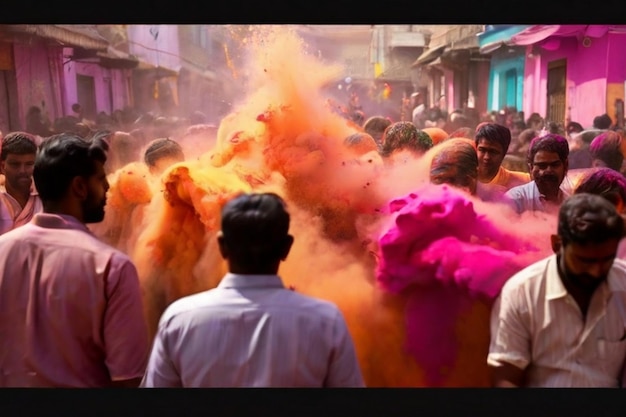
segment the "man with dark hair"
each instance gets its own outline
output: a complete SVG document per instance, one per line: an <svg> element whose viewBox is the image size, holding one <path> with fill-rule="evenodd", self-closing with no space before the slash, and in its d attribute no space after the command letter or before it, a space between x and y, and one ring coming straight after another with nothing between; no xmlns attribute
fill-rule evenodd
<svg viewBox="0 0 626 417"><path fill-rule="evenodd" d="M580 123L572 121L570 121L566 126L566 133L570 139L572 136L583 131L584 129Z"/></svg>
<svg viewBox="0 0 626 417"><path fill-rule="evenodd" d="M179 299L170 305L162 316L142 386L147 387L360 387L364 385L352 340L341 312L334 304L303 295L286 288L277 273L281 262L286 259L294 239L288 232L290 220L284 201L274 193L244 194L229 201L222 210L221 230L218 236L219 251L227 261L230 272L224 276L217 288Z"/></svg>
<svg viewBox="0 0 626 417"><path fill-rule="evenodd" d="M417 156L421 156L433 146L432 139L425 133L417 129L412 122L404 121L394 123L387 127L384 133L381 154L383 157L387 158L400 151L408 151Z"/></svg>
<svg viewBox="0 0 626 417"><path fill-rule="evenodd" d="M392 123L388 118L381 116L373 116L364 121L363 128L364 132L370 134L375 140L380 150L382 147L382 142L384 133L387 127L389 127Z"/></svg>
<svg viewBox="0 0 626 417"><path fill-rule="evenodd" d="M597 129L604 130L609 129L613 123L611 118L607 113L597 116L593 119L593 129Z"/></svg>
<svg viewBox="0 0 626 417"><path fill-rule="evenodd" d="M512 203L505 195L505 190L503 186L482 183L478 182L478 160L475 147L471 139L463 138L452 138L443 142L429 152L428 156L432 156L429 174L430 182L436 184L447 184L465 191L471 195L475 196L483 201L488 202L505 204L513 208Z"/></svg>
<svg viewBox="0 0 626 417"><path fill-rule="evenodd" d="M557 234L550 236L555 254L520 271L507 281L492 311L491 328L491 341L488 362L493 371L493 385L500 387L616 387L623 384L622 373L626 351L626 333L624 323L626 319L626 262L616 258L619 243L624 235L624 221L613 204L601 196L581 193L568 198L562 205L559 212Z"/></svg>
<svg viewBox="0 0 626 417"><path fill-rule="evenodd" d="M626 178L619 172L606 167L592 169L582 175L573 194L586 193L600 195L615 205L619 213L626 211Z"/></svg>
<svg viewBox="0 0 626 417"><path fill-rule="evenodd" d="M179 143L169 138L158 138L149 143L144 153L144 161L153 175L159 175L165 171L165 169L175 163L184 161L185 157L183 150Z"/></svg>
<svg viewBox="0 0 626 417"><path fill-rule="evenodd" d="M511 141L511 132L507 127L493 123L485 123L475 132L475 141L479 163L478 170L478 180L483 183L502 186L507 190L519 185L525 184L530 181L530 174L523 172L511 171L503 167L502 163L510 145Z"/></svg>
<svg viewBox="0 0 626 417"><path fill-rule="evenodd" d="M592 167L607 167L619 172L621 170L624 159L621 148L622 148L622 138L619 133L612 131L606 131L593 139L589 146L589 151L592 158Z"/></svg>
<svg viewBox="0 0 626 417"><path fill-rule="evenodd" d="M141 292L136 268L127 256L95 238L85 224L103 220L108 184L104 168L107 146L103 139L97 137L90 144L77 136L68 133L48 137L42 144L35 161L33 177L43 203L44 212L36 214L30 223L0 236L0 351L1 387L137 387L144 372L149 348L147 325L143 314Z"/></svg>
<svg viewBox="0 0 626 417"><path fill-rule="evenodd" d="M24 132L11 132L2 138L2 145L0 153L0 171L5 177L4 189L0 189L0 235L29 222L35 214L43 210L42 202L33 184L32 176L37 150L35 137L31 134Z"/></svg>
<svg viewBox="0 0 626 417"><path fill-rule="evenodd" d="M526 211L542 211L555 213L562 202L573 190L571 183L567 177L569 148L567 140L561 136L553 134L548 134L544 136L535 138L530 144L527 161L532 181L528 183L511 188L506 194L516 203L516 211L520 214Z"/></svg>

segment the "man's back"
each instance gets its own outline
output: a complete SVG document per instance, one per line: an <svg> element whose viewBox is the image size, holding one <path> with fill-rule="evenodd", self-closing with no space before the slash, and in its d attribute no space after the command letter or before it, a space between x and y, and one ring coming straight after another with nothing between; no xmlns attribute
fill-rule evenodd
<svg viewBox="0 0 626 417"><path fill-rule="evenodd" d="M32 222L0 237L0 263L3 267L0 278L0 386L43 387L102 387L111 385L111 381L137 378L143 374L148 346L148 341L141 309L139 284L134 267L127 257L93 237L84 226L69 216L38 214Z"/></svg>
<svg viewBox="0 0 626 417"><path fill-rule="evenodd" d="M227 274L217 288L181 299L172 304L164 314L142 386L151 387L181 386L186 387L312 387L337 386L358 387L363 386L362 376L357 363L352 340L339 310L331 303L302 295L286 289L277 275L243 275Z"/></svg>

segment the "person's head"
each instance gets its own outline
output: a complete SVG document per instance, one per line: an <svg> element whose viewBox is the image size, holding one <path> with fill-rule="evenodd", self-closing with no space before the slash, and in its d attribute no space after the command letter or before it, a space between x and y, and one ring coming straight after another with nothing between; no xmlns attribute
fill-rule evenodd
<svg viewBox="0 0 626 417"><path fill-rule="evenodd" d="M617 253L619 242L624 235L624 221L614 205L601 196L585 193L580 193L573 195L565 200L559 210L557 234L551 236L552 247L558 257L561 276L564 282L588 293L592 293L607 277Z"/></svg>
<svg viewBox="0 0 626 417"><path fill-rule="evenodd" d="M189 119L189 123L192 125L202 124L207 123L207 118L205 114L199 111L194 111L191 115Z"/></svg>
<svg viewBox="0 0 626 417"><path fill-rule="evenodd" d="M72 215L84 223L96 223L103 220L106 201L106 193L109 187L104 167L107 157L108 145L104 137L95 137L87 141L72 133L67 132L51 136L43 141L35 160L33 175L34 181L46 212Z"/></svg>
<svg viewBox="0 0 626 417"><path fill-rule="evenodd" d="M433 145L436 145L441 142L445 140L449 137L448 133L444 130L440 128L434 127L428 127L430 128L425 128L421 130L423 132L429 135L433 143Z"/></svg>
<svg viewBox="0 0 626 417"><path fill-rule="evenodd" d="M72 111L77 114L80 114L82 110L82 108L80 104L78 103L74 103L71 107Z"/></svg>
<svg viewBox="0 0 626 417"><path fill-rule="evenodd" d="M568 164L569 148L567 140L561 136L552 134L534 138L529 147L527 161L531 177L535 182L540 193L547 196L554 196L558 194L561 183L565 177L568 169Z"/></svg>
<svg viewBox="0 0 626 417"><path fill-rule="evenodd" d="M620 172L624 158L621 150L622 146L622 137L617 132L611 131L607 131L594 138L589 146L589 151L592 158L592 167L607 167Z"/></svg>
<svg viewBox="0 0 626 417"><path fill-rule="evenodd" d="M573 194L588 193L602 196L616 206L618 212L623 213L626 209L626 177L621 173L610 168L603 167L593 169L585 173L580 180Z"/></svg>
<svg viewBox="0 0 626 417"><path fill-rule="evenodd" d="M519 146L525 146L523 145L529 146L532 140L538 136L539 134L538 130L532 129L525 129L519 134L518 139Z"/></svg>
<svg viewBox="0 0 626 417"><path fill-rule="evenodd" d="M602 129L602 130L611 128L612 122L612 121L609 115L607 113L597 116L593 119L593 128L596 129Z"/></svg>
<svg viewBox="0 0 626 417"><path fill-rule="evenodd" d="M32 182L33 169L37 152L37 144L34 136L26 132L16 131L18 132L11 132L2 138L2 142L0 154L0 172L5 175L5 186L9 194L16 195L14 194L26 195L30 194Z"/></svg>
<svg viewBox="0 0 626 417"><path fill-rule="evenodd" d="M141 149L141 143L128 133L121 131L110 132L106 130L101 131L96 133L96 135L101 135L108 138L109 146L109 163L107 167L107 172L112 172L132 162L138 161L140 159Z"/></svg>
<svg viewBox="0 0 626 417"><path fill-rule="evenodd" d="M508 150L511 140L511 131L505 126L493 123L487 123L482 125L476 132L474 137L477 150L477 155L479 163L478 172L479 179L485 182L490 181L497 173Z"/></svg>
<svg viewBox="0 0 626 417"><path fill-rule="evenodd" d="M179 143L169 138L158 138L149 143L144 153L144 161L153 175L160 175L170 166L178 162L184 161L185 157L183 150Z"/></svg>
<svg viewBox="0 0 626 417"><path fill-rule="evenodd" d="M89 126L84 123L80 122L79 122L75 124L73 131L85 140L87 138L94 133ZM62 133L64 132L60 132L58 133Z"/></svg>
<svg viewBox="0 0 626 417"><path fill-rule="evenodd" d="M546 129L549 133L556 134L562 136L566 136L566 132L564 127L560 124L556 122L552 121L549 121L546 125Z"/></svg>
<svg viewBox="0 0 626 417"><path fill-rule="evenodd" d="M362 155L372 151L378 151L379 149L378 145L372 136L366 133L362 132L357 132L347 136L344 140L344 145L350 149L358 155Z"/></svg>
<svg viewBox="0 0 626 417"><path fill-rule="evenodd" d="M520 134L522 131L526 129L526 125L524 121L520 119L514 119L511 124L510 131L512 139L513 138L517 138Z"/></svg>
<svg viewBox="0 0 626 417"><path fill-rule="evenodd" d="M421 155L433 146L433 142L429 135L419 130L412 122L400 121L392 124L386 129L383 136L382 155L388 157L394 152L402 150L407 150L417 155Z"/></svg>
<svg viewBox="0 0 626 417"><path fill-rule="evenodd" d="M468 127L462 127L455 130L451 133L449 134L449 138L470 138L472 135L473 131L474 130Z"/></svg>
<svg viewBox="0 0 626 417"><path fill-rule="evenodd" d="M438 145L431 161L430 172L429 171L430 182L436 184L448 184L455 187L463 189L473 195L476 193L478 169L478 160L475 146L470 139L454 138L445 141Z"/></svg>
<svg viewBox="0 0 626 417"><path fill-rule="evenodd" d="M221 228L217 238L221 254L228 263L230 272L245 274L273 274L277 273L280 262L286 259L293 242L293 238L289 233L290 217L283 199L274 193L255 193L240 195L227 202L221 212Z"/></svg>
<svg viewBox="0 0 626 417"><path fill-rule="evenodd" d="M567 124L566 128L566 132L569 137L572 137L572 135L582 132L584 129L580 123L572 121Z"/></svg>
<svg viewBox="0 0 626 417"><path fill-rule="evenodd" d="M537 113L535 112L530 115L526 122L526 124L527 128L537 130L541 130L544 126L544 121L542 117Z"/></svg>
<svg viewBox="0 0 626 417"><path fill-rule="evenodd" d="M369 134L374 138L377 143L379 147L382 146L383 135L387 127L391 126L391 122L388 118L381 116L372 116L365 121L363 125L364 131Z"/></svg>

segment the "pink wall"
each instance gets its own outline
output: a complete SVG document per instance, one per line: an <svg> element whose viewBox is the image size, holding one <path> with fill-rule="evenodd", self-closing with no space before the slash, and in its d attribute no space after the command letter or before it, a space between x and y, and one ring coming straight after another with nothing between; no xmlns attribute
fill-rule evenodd
<svg viewBox="0 0 626 417"><path fill-rule="evenodd" d="M65 99L65 114L72 114L71 105L77 102L77 82L76 78L77 74L89 76L94 78L96 100L96 108L98 113L103 111L110 115L115 110L122 108L130 103L127 85L131 70L111 69L104 68L95 63L86 63L70 61L64 65ZM113 95L110 94L109 83L111 83Z"/></svg>
<svg viewBox="0 0 626 417"><path fill-rule="evenodd" d="M548 63L560 59L567 59L567 74L566 95L567 107L571 107L571 120L579 123L585 127L590 127L594 117L606 111L607 52L608 42L608 36L600 38L593 38L590 47L583 47L581 41L575 38L562 38L558 49L551 51L546 50L537 45L528 48L525 66L524 99L523 107L526 117L533 112L538 112L541 116L545 116L547 111L547 81ZM529 58L531 52L533 56Z"/></svg>
<svg viewBox="0 0 626 417"><path fill-rule="evenodd" d="M608 33L608 55L610 59L607 63L608 67L607 74L607 83L623 83L626 78L626 33Z"/></svg>
<svg viewBox="0 0 626 417"><path fill-rule="evenodd" d="M48 47L42 44L34 44L28 45L14 44L14 51L15 66L19 108L19 117L22 128L25 128L25 116L29 108L34 105L39 106L52 122L63 113L62 99L61 92L64 87L61 83L62 49L53 47Z"/></svg>
<svg viewBox="0 0 626 417"><path fill-rule="evenodd" d="M178 29L177 25L128 25L128 33L130 49L130 53L135 55L144 61L153 65L165 67L173 70L178 71L180 66L179 47ZM151 28L158 30L158 36L156 40L150 32Z"/></svg>

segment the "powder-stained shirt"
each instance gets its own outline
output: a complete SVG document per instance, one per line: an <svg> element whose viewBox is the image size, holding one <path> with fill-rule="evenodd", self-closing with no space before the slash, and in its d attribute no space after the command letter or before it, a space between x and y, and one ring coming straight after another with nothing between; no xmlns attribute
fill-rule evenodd
<svg viewBox="0 0 626 417"><path fill-rule="evenodd" d="M593 295L585 318L573 297L568 293L559 276L555 254L524 269L515 275L504 285L499 299L492 311L491 324L491 343L487 362L492 366L508 363L526 371L526 385L532 387L616 387L622 383L622 371L626 353L626 262L618 259L614 261L607 280L598 287Z"/></svg>
<svg viewBox="0 0 626 417"><path fill-rule="evenodd" d="M543 212L554 211L554 212L558 211L558 206L550 208L539 191L535 181L532 181L525 184L514 187L508 190L506 195L514 201L517 213L520 214L526 211L539 211ZM566 175L560 186L559 199L559 204L567 197L573 193L574 186Z"/></svg>
<svg viewBox="0 0 626 417"><path fill-rule="evenodd" d="M40 213L35 215L32 222L0 236L0 387L107 387L113 381L139 378L143 376L150 348L136 268L127 256L98 240L88 231L87 227L72 216Z"/></svg>
<svg viewBox="0 0 626 417"><path fill-rule="evenodd" d="M35 214L43 211L43 206L40 197L36 191L32 191L30 196L25 206L22 208L18 201L3 189L0 189L0 235L29 222L33 218Z"/></svg>
<svg viewBox="0 0 626 417"><path fill-rule="evenodd" d="M507 190L517 186L529 183L531 181L530 174L525 172L515 171L509 170L501 166L494 177L488 184L492 185L496 185L503 186Z"/></svg>
<svg viewBox="0 0 626 417"><path fill-rule="evenodd" d="M182 298L171 304L163 314L141 387L362 387L364 384L352 340L341 312L334 304L303 295L285 288L280 277L276 275L240 275L228 273L215 289Z"/></svg>

